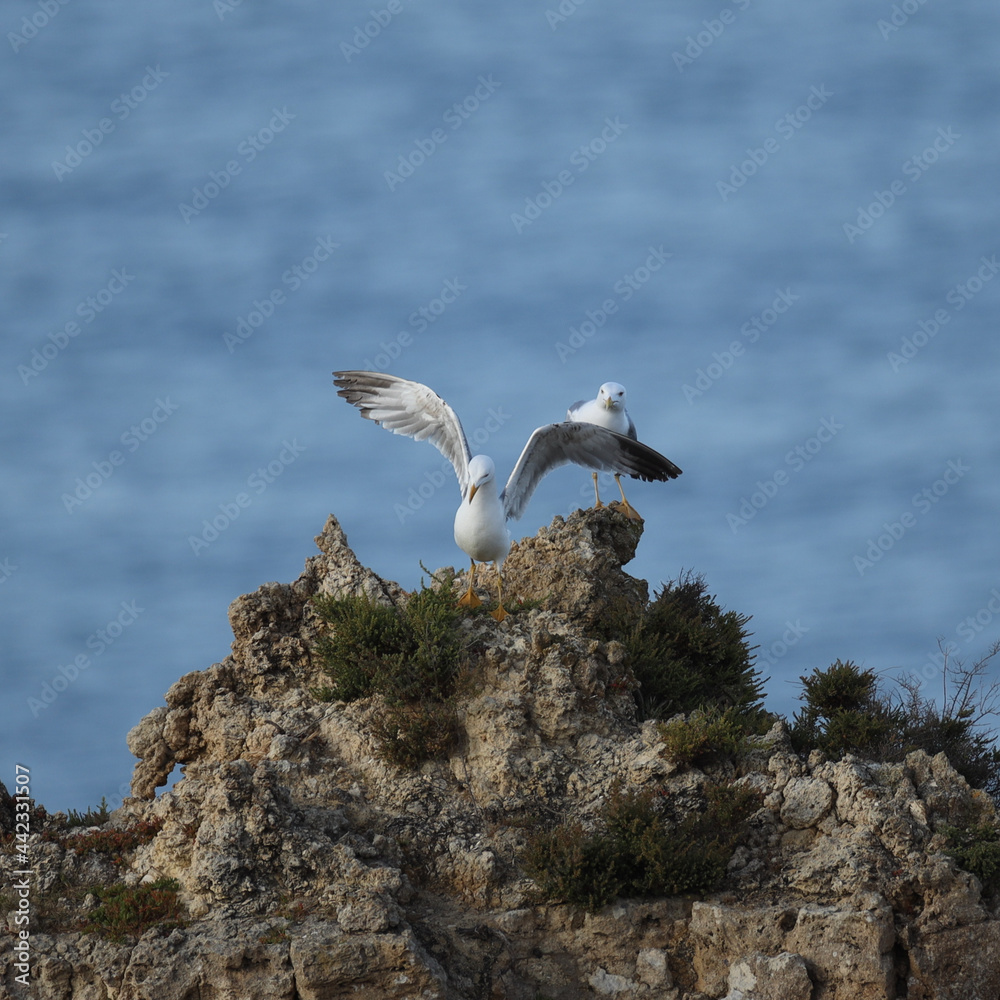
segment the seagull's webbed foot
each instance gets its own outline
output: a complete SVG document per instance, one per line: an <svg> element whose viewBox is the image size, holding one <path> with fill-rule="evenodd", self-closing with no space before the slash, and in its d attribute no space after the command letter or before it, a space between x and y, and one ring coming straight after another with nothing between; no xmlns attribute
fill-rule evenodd
<svg viewBox="0 0 1000 1000"><path fill-rule="evenodd" d="M624 500L620 507L623 514L630 520L642 521L643 519L639 513L635 510L627 500Z"/></svg>
<svg viewBox="0 0 1000 1000"><path fill-rule="evenodd" d="M469 588L463 596L459 599L458 604L463 607L474 608L481 606L482 602L470 586Z"/></svg>
<svg viewBox="0 0 1000 1000"><path fill-rule="evenodd" d="M475 574L475 564L472 560L470 567L470 575L468 588L466 592L458 601L458 605L472 609L479 607L483 603L473 589L474 578Z"/></svg>
<svg viewBox="0 0 1000 1000"><path fill-rule="evenodd" d="M620 508L622 512L628 519L641 521L643 519L627 500L618 475L615 478L620 491L622 500Z"/></svg>

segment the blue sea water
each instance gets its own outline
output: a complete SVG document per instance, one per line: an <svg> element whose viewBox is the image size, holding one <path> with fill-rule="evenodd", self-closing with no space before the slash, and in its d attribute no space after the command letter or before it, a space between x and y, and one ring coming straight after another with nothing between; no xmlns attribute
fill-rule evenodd
<svg viewBox="0 0 1000 1000"><path fill-rule="evenodd" d="M328 512L336 513L363 562L411 587L427 567L465 563L450 534L457 494L436 452L363 423L332 390L332 369L375 366L428 383L446 397L501 469L511 468L531 430L611 378L625 384L640 436L685 469L679 481L628 487L647 527L631 571L656 586L687 569L702 573L723 606L750 614L772 710L795 712L799 676L841 657L887 674L916 672L939 692L938 644L971 663L1000 635L997 394L1000 117L996 52L1000 12L994 3L868 0L817 6L778 0L679 2L376 0L270 5L202 0L46 4L17 0L0 17L0 282L4 335L0 344L0 616L0 780L12 784L15 762L30 767L33 793L51 809L81 808L125 795L133 763L124 736L177 678L228 653L227 604L266 581L295 579ZM561 468L544 482L516 529L525 535L590 499L590 474Z"/></svg>

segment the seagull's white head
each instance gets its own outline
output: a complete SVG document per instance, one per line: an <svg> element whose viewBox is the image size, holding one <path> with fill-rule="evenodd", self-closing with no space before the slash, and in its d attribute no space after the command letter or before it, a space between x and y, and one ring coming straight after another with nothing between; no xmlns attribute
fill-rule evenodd
<svg viewBox="0 0 1000 1000"><path fill-rule="evenodd" d="M626 392L625 388L621 384L614 382L607 382L601 385L598 395L598 402L602 404L606 409L617 410L624 409L625 404Z"/></svg>
<svg viewBox="0 0 1000 1000"><path fill-rule="evenodd" d="M468 466L469 483L470 481L468 500L471 502L479 488L489 482L495 481L495 466L493 461L490 457L480 454L472 457Z"/></svg>

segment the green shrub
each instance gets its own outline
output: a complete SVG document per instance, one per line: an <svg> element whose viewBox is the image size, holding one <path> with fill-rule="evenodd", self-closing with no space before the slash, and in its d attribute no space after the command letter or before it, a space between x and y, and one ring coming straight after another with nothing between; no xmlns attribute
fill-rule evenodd
<svg viewBox="0 0 1000 1000"><path fill-rule="evenodd" d="M118 883L105 887L96 887L92 890L99 900L98 906L88 914L82 930L86 933L96 932L115 941L120 941L127 936L139 936L149 927L160 924L179 924L181 915L177 894L180 887L176 879L162 878L151 883L132 886Z"/></svg>
<svg viewBox="0 0 1000 1000"><path fill-rule="evenodd" d="M364 596L314 597L313 606L327 629L315 648L331 684L313 692L319 699L351 701L377 694L386 706L374 729L380 757L401 766L412 766L448 751L458 731L452 699L462 663L463 645L457 629L459 614L450 580L444 580L437 589L424 588L410 595L401 608L385 605Z"/></svg>
<svg viewBox="0 0 1000 1000"><path fill-rule="evenodd" d="M578 822L561 825L550 831L541 832L534 837L522 860L525 870L535 881L542 895L550 899L563 900L573 905L595 912L620 893L620 886L616 869L615 845L607 834L588 834Z"/></svg>
<svg viewBox="0 0 1000 1000"><path fill-rule="evenodd" d="M872 670L863 670L851 661L843 662L839 659L826 670L814 669L811 675L800 677L804 689L801 697L806 707L795 716L790 732L793 745L800 750L817 748L834 757L850 752L882 758L902 729L903 721L900 713L885 702L879 695L877 677Z"/></svg>
<svg viewBox="0 0 1000 1000"><path fill-rule="evenodd" d="M636 703L642 718L665 718L702 708L731 706L751 714L762 709L763 680L752 665L753 653L747 643L750 633L744 629L751 617L720 608L701 577L688 574L663 586L642 612L621 611L613 616L608 636L622 639L627 649L631 668L640 685Z"/></svg>
<svg viewBox="0 0 1000 1000"><path fill-rule="evenodd" d="M319 616L330 627L317 643L316 651L323 663L323 669L332 679L332 695L335 700L352 701L375 693L376 683L401 664L403 656L412 644L412 637L406 628L404 618L394 607L376 602L364 595L349 595L338 598L323 595L313 599L313 605Z"/></svg>
<svg viewBox="0 0 1000 1000"><path fill-rule="evenodd" d="M697 710L684 717L675 718L659 725L658 730L664 745L663 755L665 759L682 766L693 766L706 764L716 760L737 757L746 746L748 737L766 732L771 720L763 715L757 717L742 713L733 707L725 708L711 707L705 710Z"/></svg>
<svg viewBox="0 0 1000 1000"><path fill-rule="evenodd" d="M703 812L688 813L678 824L667 824L658 808L659 796L651 791L625 793L615 788L603 812L601 829L588 834L578 822L561 825L533 837L521 861L543 896L595 911L618 896L652 896L707 892L719 883L748 818L760 805L757 793L729 785L708 786L706 790L707 805Z"/></svg>
<svg viewBox="0 0 1000 1000"><path fill-rule="evenodd" d="M961 867L977 876L987 889L994 890L1000 887L1000 832L994 823L985 822L964 828L949 826L942 827L940 831L948 840L947 851Z"/></svg>
<svg viewBox="0 0 1000 1000"><path fill-rule="evenodd" d="M422 702L389 705L372 726L378 745L378 757L400 767L415 767L425 761L446 755L457 739L458 733L457 719L453 705L449 701L444 703Z"/></svg>
<svg viewBox="0 0 1000 1000"><path fill-rule="evenodd" d="M973 787L986 789L995 799L1000 792L1000 751L996 748L993 733L983 728L983 719L995 713L996 684L983 692L977 685L992 654L970 668L945 663L942 669L946 698L943 707L920 695L920 684L911 679L897 679L899 691L883 691L874 672L839 660L826 670L814 669L811 675L802 677L804 707L795 717L790 730L793 746L801 752L817 748L834 757L853 752L881 761L899 761L914 750L923 750L931 755L944 752L953 766Z"/></svg>
<svg viewBox="0 0 1000 1000"><path fill-rule="evenodd" d="M384 693L391 691L397 697L405 701L429 698L436 701L446 698L452 693L461 662L462 645L456 627L460 617L451 586L438 589L423 588L410 596L405 606L403 618L408 639L406 648L409 658L405 665L393 667L379 683L379 689Z"/></svg>
<svg viewBox="0 0 1000 1000"><path fill-rule="evenodd" d="M838 660L825 670L815 669L809 677L800 677L804 687L803 698L807 703L806 715L812 718L830 718L843 711L869 711L876 706L877 678L872 670L862 670L852 661L843 662Z"/></svg>
<svg viewBox="0 0 1000 1000"><path fill-rule="evenodd" d="M102 796L101 802L98 808L90 807L83 814L73 809L68 810L67 817L67 827L82 826L102 826L110 817L111 811L105 797Z"/></svg>

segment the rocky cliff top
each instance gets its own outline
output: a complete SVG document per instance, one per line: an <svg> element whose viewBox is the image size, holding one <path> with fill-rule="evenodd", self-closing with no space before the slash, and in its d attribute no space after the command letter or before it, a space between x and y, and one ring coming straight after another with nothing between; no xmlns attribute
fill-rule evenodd
<svg viewBox="0 0 1000 1000"><path fill-rule="evenodd" d="M13 933L0 938L0 997L88 1000L399 998L566 1000L585 997L758 1000L995 1000L1000 982L1000 919L979 882L943 852L943 826L971 815L996 823L993 802L968 786L943 757L916 752L894 766L795 754L779 721L738 764L723 762L724 779L759 796L722 881L713 892L617 899L593 912L541 896L522 861L535 830L569 820L591 830L620 789L649 793L675 816L704 810L706 787L721 776L668 761L659 725L637 722L624 645L599 637L593 626L614 607L645 605L649 588L621 569L633 556L643 528L610 509L574 513L514 546L505 566L505 583L530 600L500 625L485 615L466 614L458 621L465 653L454 708L457 734L445 756L411 767L394 766L378 749L387 705L378 695L346 703L317 697L329 680L315 652L324 627L312 599L319 595L361 595L393 607L405 603L405 591L360 564L331 515L301 576L293 584L267 584L231 604L232 652L223 662L181 677L127 738L137 761L130 797L102 828L71 830L51 821L31 838L37 882L30 990L18 985ZM150 907L150 919L113 927L109 885ZM178 765L184 777L157 795Z"/></svg>

